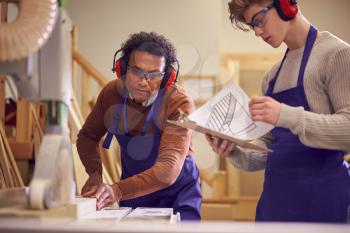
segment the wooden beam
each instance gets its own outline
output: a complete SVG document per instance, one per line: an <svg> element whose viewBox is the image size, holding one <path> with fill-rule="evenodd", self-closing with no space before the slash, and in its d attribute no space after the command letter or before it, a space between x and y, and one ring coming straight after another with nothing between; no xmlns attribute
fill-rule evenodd
<svg viewBox="0 0 350 233"><path fill-rule="evenodd" d="M81 108L80 108L77 100L76 95L77 94L73 93L72 98L72 106L75 113L78 119L81 124L82 126L84 122L84 119ZM79 129L80 131L80 128Z"/></svg>
<svg viewBox="0 0 350 233"><path fill-rule="evenodd" d="M257 202L259 198L258 196L225 196L227 197L217 198L205 198L203 199L203 203L209 203L226 204L236 204L239 202Z"/></svg>
<svg viewBox="0 0 350 233"><path fill-rule="evenodd" d="M37 127L40 139L42 139L44 135L44 133L39 120L37 113L33 105L30 105L30 110L33 117L34 123L35 126Z"/></svg>
<svg viewBox="0 0 350 233"><path fill-rule="evenodd" d="M72 60L72 84L73 92L77 92L77 65L73 58ZM78 32L77 27L73 25L71 32L72 38L72 58L73 56L73 51L77 51L78 47L77 45L78 39Z"/></svg>
<svg viewBox="0 0 350 233"><path fill-rule="evenodd" d="M4 176L4 174L3 174L1 166L0 167L0 189L6 189L7 187Z"/></svg>
<svg viewBox="0 0 350 233"><path fill-rule="evenodd" d="M33 159L33 146L34 146L32 142L21 142L9 141L9 144L12 152L15 159Z"/></svg>
<svg viewBox="0 0 350 233"><path fill-rule="evenodd" d="M247 70L251 71L258 70L266 70L270 68L280 60L283 56L283 54L279 53L224 53L221 57L221 63L224 67L228 60L236 60L240 63L239 64L241 70Z"/></svg>
<svg viewBox="0 0 350 233"><path fill-rule="evenodd" d="M89 89L90 91L89 78L88 74L84 69L82 72L82 89L81 87L82 95L82 112L85 120L89 112L89 103L88 105L89 97Z"/></svg>
<svg viewBox="0 0 350 233"><path fill-rule="evenodd" d="M2 0L1 3L1 23L7 23L8 19L8 1L6 0Z"/></svg>
<svg viewBox="0 0 350 233"><path fill-rule="evenodd" d="M31 131L32 124L32 115L30 109L30 105L32 104L28 102L28 101L21 97L19 97L17 101L17 105L16 126L16 141L19 142L30 142L31 140L32 129Z"/></svg>
<svg viewBox="0 0 350 233"><path fill-rule="evenodd" d="M15 176L16 183L18 184L17 187L22 187L24 186L22 178L19 171L13 155L9 144L6 137L4 129L0 124L0 136L2 137L2 141L4 144L5 150L8 158L10 162L10 164L14 172Z"/></svg>
<svg viewBox="0 0 350 233"><path fill-rule="evenodd" d="M98 70L94 68L94 66L90 63L77 51L73 51L73 58L82 68L82 69L95 79L100 86L104 87L108 82L108 81Z"/></svg>
<svg viewBox="0 0 350 233"><path fill-rule="evenodd" d="M8 161L8 157L7 152L5 148L5 143L2 136L0 134L0 164L6 186L9 187L14 187L14 184L10 170L10 162ZM1 125L0 127L2 127Z"/></svg>
<svg viewBox="0 0 350 233"><path fill-rule="evenodd" d="M0 123L4 128L5 118L5 98L6 94L5 92L6 80L6 76L0 75Z"/></svg>

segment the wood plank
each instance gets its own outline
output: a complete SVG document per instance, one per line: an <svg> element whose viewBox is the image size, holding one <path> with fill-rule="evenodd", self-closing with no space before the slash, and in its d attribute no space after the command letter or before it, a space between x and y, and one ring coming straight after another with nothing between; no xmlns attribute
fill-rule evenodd
<svg viewBox="0 0 350 233"><path fill-rule="evenodd" d="M33 154L36 160L38 156L41 142L44 136L44 134L39 118L37 114L38 111L36 110L35 106L31 105L30 108L33 118L33 127L32 125L33 139L31 145L33 145L32 152L31 154L30 152L30 156L33 157ZM14 153L16 158L17 158L15 153ZM33 150L34 148L34 154L33 151ZM29 149L28 147L27 149ZM39 110L40 112L40 109Z"/></svg>
<svg viewBox="0 0 350 233"><path fill-rule="evenodd" d="M0 22L3 23L7 23L8 19L8 4L7 0L3 0L1 3L1 18Z"/></svg>
<svg viewBox="0 0 350 233"><path fill-rule="evenodd" d="M17 159L16 162L18 168L20 172L22 178L25 185L28 185L33 174L33 169L32 171L33 165L30 160L22 159Z"/></svg>
<svg viewBox="0 0 350 233"><path fill-rule="evenodd" d="M206 182L212 189L213 190L212 197L214 199L219 199L225 196L227 196L227 183L226 178L227 180L227 175L226 171L220 171L222 170L216 171L215 172L215 173L209 176L205 170L200 170L200 178L202 182Z"/></svg>
<svg viewBox="0 0 350 233"><path fill-rule="evenodd" d="M38 158L40 147L42 141L42 137L40 137L38 131L37 127L33 126L34 130L33 128L33 151L32 149L33 153L32 152L34 159L35 161Z"/></svg>
<svg viewBox="0 0 350 233"><path fill-rule="evenodd" d="M16 176L14 169L11 167L10 168L10 172L13 182L13 187L20 187L20 185L19 181Z"/></svg>
<svg viewBox="0 0 350 233"><path fill-rule="evenodd" d="M46 121L45 104L41 103L37 104L36 104L34 108L35 108L36 114L38 118L39 123L43 132L45 131Z"/></svg>
<svg viewBox="0 0 350 233"><path fill-rule="evenodd" d="M72 58L72 86L73 92L77 92L77 63ZM72 38L72 53L73 55L73 51L77 51L78 47L77 45L78 39L78 31L77 27L73 25L72 28L71 32Z"/></svg>
<svg viewBox="0 0 350 233"><path fill-rule="evenodd" d="M5 120L5 92L6 80L6 76L0 75L0 125L1 123L3 127L4 126Z"/></svg>
<svg viewBox="0 0 350 233"><path fill-rule="evenodd" d="M15 159L33 159L33 142L20 142L10 141L9 144L12 152Z"/></svg>
<svg viewBox="0 0 350 233"><path fill-rule="evenodd" d="M0 189L6 189L7 188L6 183L4 178L4 174L3 174L1 166L0 167Z"/></svg>
<svg viewBox="0 0 350 233"><path fill-rule="evenodd" d="M8 159L9 159L11 166L14 170L16 177L15 177L17 182L19 186L16 187L22 187L24 186L22 178L20 174L16 163L10 147L6 137L5 132L2 126L0 124L0 132L2 139L2 140L4 143L4 144Z"/></svg>
<svg viewBox="0 0 350 233"><path fill-rule="evenodd" d="M10 168L10 162L8 161L8 157L7 152L5 148L5 144L2 135L0 135L0 164L4 177L5 183L7 187L14 187L14 183L11 175ZM0 127L2 127L1 125Z"/></svg>
<svg viewBox="0 0 350 233"><path fill-rule="evenodd" d="M75 92L72 96L72 105L75 115L76 113L77 118L79 121L81 125L82 126L84 122L84 118L82 112L82 111L78 103Z"/></svg>
<svg viewBox="0 0 350 233"><path fill-rule="evenodd" d="M241 194L241 184L240 173L238 169L233 166L229 164L228 163L227 170L228 178L227 176L228 191L228 195L235 196L240 196Z"/></svg>
<svg viewBox="0 0 350 233"><path fill-rule="evenodd" d="M19 97L17 101L16 130L16 141L19 142L27 142L31 141L31 137L32 129L31 131L32 123L32 115L30 109L30 103L28 101L21 97Z"/></svg>
<svg viewBox="0 0 350 233"><path fill-rule="evenodd" d="M221 57L221 63L223 64L227 64L227 60L235 60L239 61L240 70L251 70L249 71L258 70L266 70L270 68L280 60L283 56L283 54L279 53L224 53Z"/></svg>
<svg viewBox="0 0 350 233"><path fill-rule="evenodd" d="M44 135L44 133L39 120L37 113L33 105L30 105L30 110L33 117L34 123L34 124L36 127L38 131L39 135L40 138L42 139Z"/></svg>
<svg viewBox="0 0 350 233"><path fill-rule="evenodd" d="M78 219L89 213L96 211L96 198L87 198L77 197L72 204L67 205L43 210L36 210L30 209L24 205L19 205L14 204L13 206L9 206L5 208L0 208L0 217L12 216L21 217L47 218L67 218Z"/></svg>
<svg viewBox="0 0 350 233"><path fill-rule="evenodd" d="M15 126L5 126L5 133L7 138L15 138L16 132Z"/></svg>
<svg viewBox="0 0 350 233"><path fill-rule="evenodd" d="M202 220L206 220L205 221L209 220L214 221L212 220L221 221L232 221L233 219L232 220L233 205L229 204L223 204L207 203L203 203L202 206L201 210Z"/></svg>
<svg viewBox="0 0 350 233"><path fill-rule="evenodd" d="M225 196L227 197L215 198L205 198L203 199L203 203L208 203L225 204L236 204L239 202L253 202L253 203L258 201L259 197L257 196Z"/></svg>
<svg viewBox="0 0 350 233"><path fill-rule="evenodd" d="M89 98L89 89L90 91L89 78L88 74L84 69L82 72L82 89L81 87L82 93L82 110L83 116L86 120L86 118L89 112L89 108L90 109L88 104Z"/></svg>
<svg viewBox="0 0 350 233"><path fill-rule="evenodd" d="M92 77L99 85L103 87L107 85L108 81L97 69L82 56L77 50L73 51L73 58L81 67L83 71L92 76Z"/></svg>
<svg viewBox="0 0 350 233"><path fill-rule="evenodd" d="M85 168L82 163L79 157L79 153L78 155L76 144L73 144L72 147L72 151L74 170L74 175L76 187L76 194L80 196L82 188L89 177L85 170Z"/></svg>

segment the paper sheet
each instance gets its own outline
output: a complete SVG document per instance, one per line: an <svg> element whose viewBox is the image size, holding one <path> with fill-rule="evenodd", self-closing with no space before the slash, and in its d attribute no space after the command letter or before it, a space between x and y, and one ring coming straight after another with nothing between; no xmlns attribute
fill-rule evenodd
<svg viewBox="0 0 350 233"><path fill-rule="evenodd" d="M251 118L248 105L250 99L241 88L231 81L218 93L214 96L206 103L199 108L194 112L188 116L190 120L194 121L199 125L204 127L227 135L236 138L244 140L252 140L264 135L270 131L274 126L266 123L254 121Z"/></svg>
<svg viewBox="0 0 350 233"><path fill-rule="evenodd" d="M139 207L134 210L128 215L128 219L130 217L170 217L173 213L173 209L171 208L149 208Z"/></svg>
<svg viewBox="0 0 350 233"><path fill-rule="evenodd" d="M128 207L120 207L116 209L111 209L107 208L99 211L95 211L84 216L83 215L81 219L114 219L117 221L119 221L128 214L132 211L132 209Z"/></svg>

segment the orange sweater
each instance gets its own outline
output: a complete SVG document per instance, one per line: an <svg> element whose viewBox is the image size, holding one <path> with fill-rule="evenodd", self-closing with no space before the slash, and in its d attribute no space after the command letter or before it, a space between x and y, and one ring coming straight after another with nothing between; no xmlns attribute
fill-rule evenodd
<svg viewBox="0 0 350 233"><path fill-rule="evenodd" d="M149 194L167 187L175 182L183 166L184 160L187 155L192 155L191 140L191 131L177 126L172 125L166 122L166 119L177 120L179 116L178 108L181 108L187 115L194 111L194 104L183 88L173 85L167 89L160 107L157 121L158 127L161 131L161 140L157 159L154 165L150 168L141 173L123 180L117 183L122 194L122 200L130 199ZM78 135L77 147L80 158L86 170L89 175L96 174L102 177L102 166L98 147L100 139L104 136L108 129L112 126L114 114L120 102L124 83L120 80L113 80L104 87L98 97L96 104L89 115ZM127 124L129 133L133 135L139 134L144 124L147 114L151 107L144 107L128 98L127 103ZM122 118L119 122L118 129L123 133ZM150 124L148 131L151 131L153 124Z"/></svg>

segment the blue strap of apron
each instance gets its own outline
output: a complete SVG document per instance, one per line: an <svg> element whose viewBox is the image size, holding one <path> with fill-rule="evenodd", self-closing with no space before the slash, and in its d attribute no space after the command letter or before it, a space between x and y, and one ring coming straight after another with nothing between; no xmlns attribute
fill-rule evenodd
<svg viewBox="0 0 350 233"><path fill-rule="evenodd" d="M123 109L124 107L123 112L123 124L124 132L127 133L128 133L127 125L126 116L127 99L127 98L126 96L123 101Z"/></svg>
<svg viewBox="0 0 350 233"><path fill-rule="evenodd" d="M113 133L109 132L111 131L108 131L104 141L103 144L103 148L108 149L109 149L113 136Z"/></svg>
<svg viewBox="0 0 350 233"><path fill-rule="evenodd" d="M158 112L159 104L163 98L164 89L160 89L158 93L158 95L148 114L143 128L141 132L141 135L145 135L145 134L150 122L154 115L153 112ZM157 113L156 115L158 115Z"/></svg>
<svg viewBox="0 0 350 233"><path fill-rule="evenodd" d="M114 132L116 132L118 123L119 121L119 114L122 109L122 106L124 105L119 105L117 111L115 111L113 119L112 127L109 129L108 130L107 134L103 143L103 148L108 149L109 149L111 142L113 138ZM126 90L125 90L122 96L122 98L121 102L124 103L127 98L126 97L128 93Z"/></svg>
<svg viewBox="0 0 350 233"><path fill-rule="evenodd" d="M116 132L117 131L117 127L119 120L120 113L123 109L124 107L123 116L123 121L124 133L128 133L126 117L126 113L127 97L128 93L129 92L125 91L122 96L122 103L114 114L112 127L108 130L107 134L103 143L103 147L106 149L109 149L115 131ZM164 89L161 89L154 104L152 106L146 118L146 120L143 128L140 135L144 135L146 131L150 121L153 115L154 109L158 109L164 93Z"/></svg>
<svg viewBox="0 0 350 233"><path fill-rule="evenodd" d="M153 104L146 118L144 126L141 132L141 135L145 135L145 133L147 129L150 122L151 117L153 114L152 115L154 108L155 105Z"/></svg>
<svg viewBox="0 0 350 233"><path fill-rule="evenodd" d="M317 29L315 29L311 24L307 38L301 63L301 66L299 72L298 81L297 85L300 86L304 85L303 84L303 79L305 71L306 66L312 49L317 36Z"/></svg>
<svg viewBox="0 0 350 233"><path fill-rule="evenodd" d="M273 79L271 81L270 79L269 85L267 90L266 95L271 95L273 93L273 89L275 85L275 83L280 72L287 55L287 54L289 50L289 48L287 48L287 49L282 60L280 65Z"/></svg>
<svg viewBox="0 0 350 233"><path fill-rule="evenodd" d="M160 89L158 96L154 104L155 105L155 109L154 110L157 114L153 114L152 119L155 126L157 126L157 124L158 111L160 107L161 103L162 102L165 91L165 88L161 88L163 89Z"/></svg>
<svg viewBox="0 0 350 233"><path fill-rule="evenodd" d="M128 133L127 120L126 112L127 108L127 99L124 100L123 118L123 122L124 132L127 133ZM144 124L144 126L141 132L141 135L144 135L145 130L148 125L150 116L152 115L154 105L153 104L146 118L146 120Z"/></svg>
<svg viewBox="0 0 350 233"><path fill-rule="evenodd" d="M317 29L313 26L311 25L308 33L306 42L304 50L300 68L298 76L297 86L299 86L303 85L303 80L304 74L308 59L311 53L312 48L317 36ZM288 52L289 52L289 48L287 48L287 49L282 60L280 65L273 79L269 82L269 86L267 91L266 94L270 96L273 92L274 86L282 67L285 60Z"/></svg>
<svg viewBox="0 0 350 233"><path fill-rule="evenodd" d="M162 89L160 89L160 90L157 97L155 102L152 106L150 110L147 115L142 131L140 133L141 135L145 135L146 131L148 127L152 117L154 114L153 115L154 110L158 104L159 102L162 98L164 90ZM123 120L123 125L125 133L128 133L126 115L126 98L124 103Z"/></svg>

